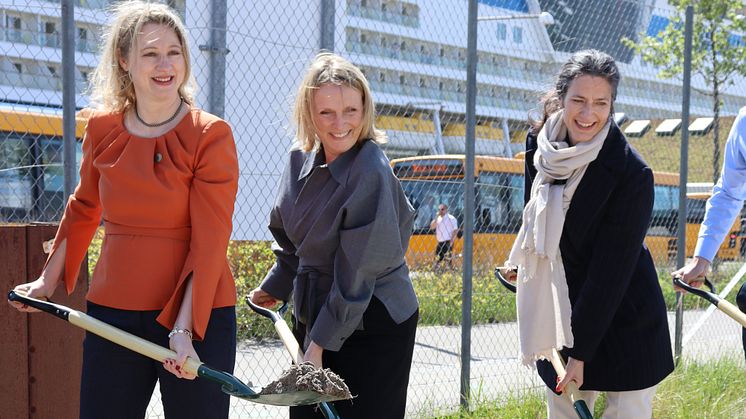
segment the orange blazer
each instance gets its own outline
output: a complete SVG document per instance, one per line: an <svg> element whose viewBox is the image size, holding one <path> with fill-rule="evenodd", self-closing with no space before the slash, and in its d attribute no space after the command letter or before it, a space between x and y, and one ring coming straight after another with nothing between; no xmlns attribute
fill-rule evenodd
<svg viewBox="0 0 746 419"><path fill-rule="evenodd" d="M84 139L79 184L68 202L56 236L50 258L64 238L66 242L64 281L68 294L73 291L81 264L91 240L103 217L105 233L100 257L92 277L87 299L95 304L127 310L162 310L157 320L168 329L172 328L184 295L186 278L192 273L193 299L193 332L196 339L203 339L212 308L231 306L236 304L235 284L226 257L238 180L238 163L232 131L226 122L206 112L194 108L171 130L158 138L142 138L129 133L124 126L122 113L94 112L88 122Z"/></svg>

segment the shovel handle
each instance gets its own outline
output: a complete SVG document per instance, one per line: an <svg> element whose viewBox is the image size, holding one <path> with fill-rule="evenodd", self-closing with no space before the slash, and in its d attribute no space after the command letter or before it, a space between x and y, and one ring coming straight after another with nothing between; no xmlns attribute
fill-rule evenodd
<svg viewBox="0 0 746 419"><path fill-rule="evenodd" d="M294 364L300 364L304 362L304 354L298 343L284 319L281 318L273 323L280 338L293 360Z"/></svg>
<svg viewBox="0 0 746 419"><path fill-rule="evenodd" d="M282 306L276 311L259 306L252 301L250 296L246 296L246 301L250 308L257 313L271 320L280 338L295 364L301 364L304 360L304 354L294 336L282 316L282 315L287 309L287 301L283 301Z"/></svg>
<svg viewBox="0 0 746 419"><path fill-rule="evenodd" d="M587 405L581 396L577 384L573 381L571 381L564 387L580 419L592 419L592 415ZM563 360L556 349L553 349L550 361L552 364L558 376L564 376L566 372L565 369L565 365Z"/></svg>
<svg viewBox="0 0 746 419"><path fill-rule="evenodd" d="M28 297L12 291L8 295L8 301L18 301L42 311L53 315L87 331L97 335L105 339L156 361L163 362L167 359L176 359L177 354L171 350L117 328L88 315L84 313L59 304ZM231 374L211 368L205 364L188 357L182 368L190 374L213 381L221 385L225 393L248 399L258 397L256 393L247 385Z"/></svg>
<svg viewBox="0 0 746 419"><path fill-rule="evenodd" d="M173 351L112 326L82 312L54 303L24 296L12 291L8 295L8 300L21 302L27 305L56 316L72 324L117 344L161 363L167 359L175 359L177 354ZM188 357L183 367L189 373L197 375L202 363Z"/></svg>
<svg viewBox="0 0 746 419"><path fill-rule="evenodd" d="M506 270L513 270L517 271L517 269L512 267L496 267L494 273L496 277L503 286L515 294L517 291L516 285L507 280L502 274L501 270L505 269Z"/></svg>
<svg viewBox="0 0 746 419"><path fill-rule="evenodd" d="M746 313L742 312L736 306L725 300L721 300L716 307L719 309L742 325L742 327L746 328Z"/></svg>
<svg viewBox="0 0 746 419"><path fill-rule="evenodd" d="M684 281L679 277L673 276L673 284L693 294L705 299L727 315L736 321L744 327L746 327L746 314L741 311L734 305L717 295L714 285L705 277L704 280L704 285L708 287L710 291L705 290L693 287Z"/></svg>
<svg viewBox="0 0 746 419"><path fill-rule="evenodd" d="M566 385L565 389L580 419L592 419L592 415L585 402L580 395L579 390L575 382L571 381ZM553 348L550 361L554 368L558 376L565 376L565 366L564 362L556 349ZM516 286L503 277L501 270L518 270L513 267L496 267L494 273L499 282L514 294L517 290Z"/></svg>
<svg viewBox="0 0 746 419"><path fill-rule="evenodd" d="M277 333L291 357L294 364L298 365L304 362L304 353L287 324L282 316L287 309L287 301L283 301L283 305L276 312L272 310L261 307L253 303L250 296L246 296L245 300L252 310L265 317L269 318L273 323ZM339 419L339 416L335 409L328 402L320 402L318 406L324 417L328 419Z"/></svg>
<svg viewBox="0 0 746 419"><path fill-rule="evenodd" d="M705 277L703 278L704 284L710 291L694 287L683 281L681 277L673 276L672 279L673 284L682 289L688 292L696 295L707 300L711 303L717 306L721 298L716 294L716 290L713 284Z"/></svg>

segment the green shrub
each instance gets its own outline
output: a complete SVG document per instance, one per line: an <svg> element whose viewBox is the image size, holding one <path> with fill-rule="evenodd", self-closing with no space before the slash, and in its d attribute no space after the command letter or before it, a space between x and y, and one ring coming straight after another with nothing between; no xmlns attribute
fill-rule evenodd
<svg viewBox="0 0 746 419"><path fill-rule="evenodd" d="M258 287L266 274L273 265L275 258L270 246L270 242L264 241L231 241L228 248L228 260L235 279L238 299L236 309L237 316L238 338L240 340L252 338L259 339L276 337L274 326L270 320L253 312L245 301L250 291ZM286 322L290 316L286 315Z"/></svg>
<svg viewBox="0 0 746 419"><path fill-rule="evenodd" d="M425 272L412 272L412 278L414 287L420 303L420 325L457 325L461 323L462 277L460 272L447 272L443 273ZM495 279L491 273L479 273L472 278L472 324L484 324L511 321L515 321L516 317L515 304L515 295L506 289Z"/></svg>

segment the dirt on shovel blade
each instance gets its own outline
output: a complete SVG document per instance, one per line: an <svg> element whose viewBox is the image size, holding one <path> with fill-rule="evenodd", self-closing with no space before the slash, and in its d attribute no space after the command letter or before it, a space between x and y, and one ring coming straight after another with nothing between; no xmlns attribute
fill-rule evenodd
<svg viewBox="0 0 746 419"><path fill-rule="evenodd" d="M329 369L316 369L312 363L305 362L299 365L294 365L290 368L284 371L279 378L265 386L260 393L262 395L287 393L301 391L310 391L326 395L340 399L350 399L352 396L347 386L341 378Z"/></svg>

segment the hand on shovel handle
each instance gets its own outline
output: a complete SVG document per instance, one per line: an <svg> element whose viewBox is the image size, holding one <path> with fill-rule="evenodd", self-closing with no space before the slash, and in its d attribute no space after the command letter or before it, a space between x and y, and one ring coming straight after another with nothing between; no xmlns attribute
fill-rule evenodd
<svg viewBox="0 0 746 419"><path fill-rule="evenodd" d="M495 275L502 285L515 294L517 292L517 288L515 284L517 280L517 268L508 266L504 266L495 268Z"/></svg>
<svg viewBox="0 0 746 419"><path fill-rule="evenodd" d="M304 354L287 324L282 316L287 310L288 306L287 302L283 302L282 306L276 311L266 308L275 305L277 300L272 297L261 289L257 288L249 294L246 300L251 309L257 313L271 320L279 337L288 351L292 359L294 364L298 365L304 362ZM262 300L266 303L269 299L273 300L273 304L265 305L261 304Z"/></svg>
<svg viewBox="0 0 746 419"><path fill-rule="evenodd" d="M503 278L512 283L515 283L517 279L518 269L517 267L509 266L501 266L496 268L500 273L503 277Z"/></svg>
<svg viewBox="0 0 746 419"><path fill-rule="evenodd" d="M587 405L581 396L577 385L575 381L570 381L565 385L564 392L566 392L573 404L574 408L580 419L593 419L592 415ZM565 377L566 373L564 361L562 359L557 350L553 350L551 362L559 378L560 377Z"/></svg>
<svg viewBox="0 0 746 419"><path fill-rule="evenodd" d="M742 327L746 327L746 314L739 310L736 306L722 298L717 294L714 286L707 278L703 278L703 283L710 291L693 287L682 280L682 278L677 276L673 276L673 282L674 286L705 299L727 315L739 323Z"/></svg>

